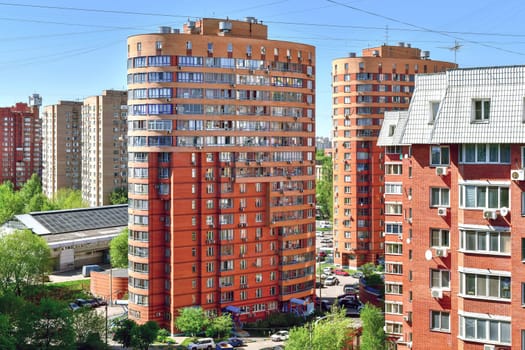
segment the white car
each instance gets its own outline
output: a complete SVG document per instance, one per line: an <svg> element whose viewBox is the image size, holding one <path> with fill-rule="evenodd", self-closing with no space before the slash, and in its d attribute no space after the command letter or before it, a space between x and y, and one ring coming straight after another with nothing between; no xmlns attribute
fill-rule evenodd
<svg viewBox="0 0 525 350"><path fill-rule="evenodd" d="M283 341L288 340L289 336L289 332L287 331L282 330L277 332L272 335L271 336L271 340L275 342L278 341Z"/></svg>
<svg viewBox="0 0 525 350"><path fill-rule="evenodd" d="M330 286L337 285L340 283L338 279L333 275L328 275L330 276L327 276L324 282L325 287L326 286Z"/></svg>
<svg viewBox="0 0 525 350"><path fill-rule="evenodd" d="M193 342L189 344L188 343L187 349L190 350L212 350L216 348L216 344L212 338L200 338Z"/></svg>

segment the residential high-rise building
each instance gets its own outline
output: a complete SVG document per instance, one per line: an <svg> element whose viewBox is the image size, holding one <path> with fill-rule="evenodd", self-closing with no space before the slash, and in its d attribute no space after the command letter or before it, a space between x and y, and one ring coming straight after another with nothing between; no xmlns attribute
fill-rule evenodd
<svg viewBox="0 0 525 350"><path fill-rule="evenodd" d="M174 331L173 321L181 307L200 306L209 314L219 314L225 310L233 313L235 320L250 321L265 318L272 310L311 311L315 284L315 121L314 86L315 48L309 45L267 39L267 26L249 16L245 21L207 18L186 23L182 32L162 26L160 33L131 36L128 40L129 135L129 197L130 201L129 278L129 317L139 322L155 320Z"/></svg>
<svg viewBox="0 0 525 350"><path fill-rule="evenodd" d="M428 51L422 51L407 44L401 43L397 46L384 45L379 47L364 49L361 58L352 53L347 57L333 60L332 73L333 104L334 224L334 260L336 264L356 268L367 262L378 263L383 257L384 252L383 245L383 176L386 170L382 168L381 149L375 145L385 111L407 109L414 89L414 76L419 73L433 73L456 67L453 63L430 60Z"/></svg>
<svg viewBox="0 0 525 350"><path fill-rule="evenodd" d="M445 73L417 76L415 92L408 112L386 113L377 145L385 148L384 162L386 170L385 181L385 306L386 330L398 343L397 349L463 349L467 350L522 349L525 345L525 318L522 313L525 297L525 273L523 267L525 256L525 236L523 232L525 209L525 121L524 116L525 66L452 69Z"/></svg>
<svg viewBox="0 0 525 350"><path fill-rule="evenodd" d="M60 188L69 188L79 190L81 187L81 140L80 123L82 102L68 101L60 101L54 105L44 106L42 116L42 141L43 145L42 150L43 159L42 180L42 186L43 192L47 197L52 198Z"/></svg>
<svg viewBox="0 0 525 350"><path fill-rule="evenodd" d="M81 136L82 144L81 151L82 155L81 168L81 187L83 199L88 202L91 207L110 204L109 196L114 190L127 188L127 180L128 176L127 165L127 91L105 90L101 95L84 98L81 114Z"/></svg>
<svg viewBox="0 0 525 350"><path fill-rule="evenodd" d="M18 103L14 106L0 108L0 141L2 145L0 153L0 163L1 167L0 178L0 183L7 181L11 181L15 188L19 188L34 174L41 176L42 157L41 122L39 117L40 97L37 95L33 95L36 97L30 105L23 103Z"/></svg>

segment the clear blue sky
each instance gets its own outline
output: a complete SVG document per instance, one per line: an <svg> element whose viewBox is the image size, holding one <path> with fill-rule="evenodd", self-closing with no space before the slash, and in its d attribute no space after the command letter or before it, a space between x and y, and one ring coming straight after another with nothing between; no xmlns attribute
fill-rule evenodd
<svg viewBox="0 0 525 350"><path fill-rule="evenodd" d="M115 1L18 0L0 1L0 106L10 106L17 102L26 102L29 95L35 92L43 95L43 105L55 104L58 100L76 100L101 93L103 89L126 89L126 39L129 35L157 31L158 26L165 25L180 28L189 19L208 17L242 19L251 15L269 26L269 39L303 42L317 47L317 135L327 136L330 129L331 94L330 81L331 61L367 47L405 42L421 49L430 51L432 59L454 61L454 52L448 48L453 47L456 41L462 46L457 53L457 63L463 67L525 64L525 2L521 0L494 1L484 0L399 1L385 0L313 0L219 1L199 0Z"/></svg>

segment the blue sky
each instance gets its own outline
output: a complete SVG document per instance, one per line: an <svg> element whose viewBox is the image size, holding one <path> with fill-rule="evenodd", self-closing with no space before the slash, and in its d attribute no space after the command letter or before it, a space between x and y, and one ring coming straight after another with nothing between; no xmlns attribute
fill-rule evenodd
<svg viewBox="0 0 525 350"><path fill-rule="evenodd" d="M449 1L335 0L313 0L219 1L199 0L187 1L159 0L155 1L119 0L109 1L23 0L0 1L0 106L10 106L17 102L26 102L29 95L35 92L43 95L43 105L53 104L60 100L78 100L88 96L99 94L105 89L126 89L126 39L129 35L157 31L158 27L165 25L180 28L189 19L208 17L239 19L252 15L269 26L269 39L303 42L316 46L317 54L316 99L317 131L318 136L327 136L330 129L331 94L330 83L331 63L333 59L347 56L348 52L360 53L363 48L401 42L429 51L431 59L455 61L454 52L450 48L457 42L462 46L456 53L456 61L462 67L525 64L525 3L519 0L495 1Z"/></svg>

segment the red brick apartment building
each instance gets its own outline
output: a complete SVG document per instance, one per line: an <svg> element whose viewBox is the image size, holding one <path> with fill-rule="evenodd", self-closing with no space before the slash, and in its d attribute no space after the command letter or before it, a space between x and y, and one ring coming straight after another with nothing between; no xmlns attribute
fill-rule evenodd
<svg viewBox="0 0 525 350"><path fill-rule="evenodd" d="M525 257L525 173L525 66L449 70L445 73L417 76L414 94L408 112L387 112L377 144L384 147L385 269L385 304L386 330L397 342L397 349L449 349L482 350L525 349L525 271L523 264Z"/></svg>
<svg viewBox="0 0 525 350"><path fill-rule="evenodd" d="M430 60L428 51L423 51L400 42L398 46L383 45L379 47L364 49L361 58L352 53L347 57L333 60L332 69L334 181L334 259L336 264L355 268L367 262L376 262L383 257L383 242L382 231L383 209L381 188L383 184L382 156L381 148L375 146L385 111L407 110L413 92L415 74L441 72L457 66L453 63Z"/></svg>
<svg viewBox="0 0 525 350"><path fill-rule="evenodd" d="M0 108L0 141L2 146L0 153L0 164L1 168L0 177L0 183L6 181L10 181L14 184L15 188L19 188L34 174L41 176L42 169L42 152L41 123L39 116L40 96L34 95L37 101L37 104L18 103L14 106Z"/></svg>
<svg viewBox="0 0 525 350"><path fill-rule="evenodd" d="M209 314L219 314L223 309L232 312L237 320L247 321L263 318L273 310L303 310L310 307L315 285L315 112L314 86L315 48L309 45L267 39L267 25L250 17L243 21L209 18L188 22L181 32L162 27L160 33L131 36L128 40L129 128L128 132L130 220L129 259L129 316L140 322L155 320L174 330L172 322L180 308L196 305L202 306Z"/></svg>

